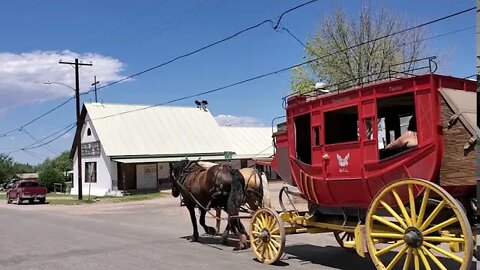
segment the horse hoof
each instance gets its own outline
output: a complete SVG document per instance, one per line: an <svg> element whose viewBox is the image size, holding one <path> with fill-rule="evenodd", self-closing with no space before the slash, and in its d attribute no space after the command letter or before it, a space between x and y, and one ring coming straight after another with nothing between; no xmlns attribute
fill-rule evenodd
<svg viewBox="0 0 480 270"><path fill-rule="evenodd" d="M207 227L206 233L210 235L214 235L212 236L216 235L217 230L216 232L215 228L211 227Z"/></svg>

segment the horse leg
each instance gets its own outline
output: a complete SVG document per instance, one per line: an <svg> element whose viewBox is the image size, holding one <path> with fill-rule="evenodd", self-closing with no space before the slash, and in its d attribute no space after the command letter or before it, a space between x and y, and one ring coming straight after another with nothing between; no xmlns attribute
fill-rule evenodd
<svg viewBox="0 0 480 270"><path fill-rule="evenodd" d="M220 232L221 218L221 208L216 208L216 232Z"/></svg>
<svg viewBox="0 0 480 270"><path fill-rule="evenodd" d="M248 248L247 245L247 240L246 233L247 235L245 228L240 220L241 219L235 218L236 219L232 220L232 227L234 227L238 230L237 233L237 234L239 238L239 242L237 246L237 247L234 248L234 252L236 250L242 250Z"/></svg>
<svg viewBox="0 0 480 270"><path fill-rule="evenodd" d="M200 209L200 221L199 219L200 224L204 229L207 234L211 235L215 235L216 233L215 229L212 227L207 226L205 223L205 219L206 211L204 209Z"/></svg>
<svg viewBox="0 0 480 270"><path fill-rule="evenodd" d="M228 240L230 229L230 220L228 220L227 225L225 228L224 232L222 233L221 242L223 245L227 245L228 244Z"/></svg>
<svg viewBox="0 0 480 270"><path fill-rule="evenodd" d="M194 242L198 242L199 235L197 225L195 213L195 208L196 207L188 205L187 207L189 211L192 224L193 229L193 233L191 241Z"/></svg>

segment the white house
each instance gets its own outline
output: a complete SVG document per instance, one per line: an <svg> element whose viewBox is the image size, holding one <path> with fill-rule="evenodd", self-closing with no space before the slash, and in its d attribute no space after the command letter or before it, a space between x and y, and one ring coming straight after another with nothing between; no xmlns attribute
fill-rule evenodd
<svg viewBox="0 0 480 270"><path fill-rule="evenodd" d="M84 123L81 133L82 165L82 191L84 195L90 194L98 196L111 195L121 195L124 191L159 188L162 184L167 182L169 171L169 162L181 160L185 158L224 162L231 157L231 164L238 168L253 165L252 158L270 157L273 153L272 142L272 131L270 127L220 127L208 110L189 107L159 106L90 103L83 106L81 116ZM78 173L76 145L74 140L71 152L74 163L73 169L74 173L71 194L78 194Z"/></svg>

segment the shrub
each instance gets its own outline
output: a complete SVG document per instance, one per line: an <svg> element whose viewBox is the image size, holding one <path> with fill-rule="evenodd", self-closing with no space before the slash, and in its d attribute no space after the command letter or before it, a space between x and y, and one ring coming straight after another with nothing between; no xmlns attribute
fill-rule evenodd
<svg viewBox="0 0 480 270"><path fill-rule="evenodd" d="M53 191L54 189L54 183L64 183L64 177L63 177L61 172L57 169L55 167L53 163L48 163L43 166L42 167L39 173L39 180L42 184L46 186L49 192Z"/></svg>

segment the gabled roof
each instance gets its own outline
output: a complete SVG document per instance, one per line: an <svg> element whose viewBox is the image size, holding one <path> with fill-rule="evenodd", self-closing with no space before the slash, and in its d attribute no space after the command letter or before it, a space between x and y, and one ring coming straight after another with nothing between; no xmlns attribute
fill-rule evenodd
<svg viewBox="0 0 480 270"><path fill-rule="evenodd" d="M273 140L272 136L273 132L271 127L236 127L222 126L221 129L225 132L226 136L230 141L233 146L235 153L232 159L252 158L256 158L269 157L273 155Z"/></svg>
<svg viewBox="0 0 480 270"><path fill-rule="evenodd" d="M234 151L233 147L224 134L209 111L201 110L197 108L187 107L160 106L150 108L146 105L105 104L93 103L83 105L86 112L82 111L82 115L86 121L90 120L95 131L107 156L115 157L120 156L144 157L149 156L171 156L188 155L192 153L206 155L222 155L226 151Z"/></svg>

